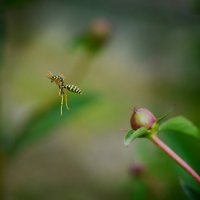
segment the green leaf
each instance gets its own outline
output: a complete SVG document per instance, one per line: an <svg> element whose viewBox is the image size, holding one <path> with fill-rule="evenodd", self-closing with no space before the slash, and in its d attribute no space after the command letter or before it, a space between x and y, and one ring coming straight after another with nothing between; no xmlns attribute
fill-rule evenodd
<svg viewBox="0 0 200 200"><path fill-rule="evenodd" d="M128 131L129 132L125 135L124 140L124 144L127 146L135 139L139 137L141 137L147 134L148 134L147 129L142 127L142 128L135 130L137 131L132 130Z"/></svg>
<svg viewBox="0 0 200 200"><path fill-rule="evenodd" d="M174 132L183 133L193 137L200 140L200 133L197 127L189 120L182 116L177 116L179 117L175 117L168 120L162 124L160 125L159 130L161 132Z"/></svg>
<svg viewBox="0 0 200 200"><path fill-rule="evenodd" d="M81 107L82 108L92 103L96 99L94 95L89 95L85 96L79 96L75 98L70 98L70 110L64 110L64 106L63 109L63 114L61 117L60 112L60 102L56 102L44 109L39 111L33 116L32 117L23 128L11 144L9 151L10 155L12 155L24 148L33 142L42 138L45 136L47 136L53 132L53 129L60 125L64 122L66 123L70 121L77 113L81 111Z"/></svg>
<svg viewBox="0 0 200 200"><path fill-rule="evenodd" d="M194 200L199 200L200 198L200 191L195 188L194 188L183 182L181 182L181 185L184 192L189 199Z"/></svg>

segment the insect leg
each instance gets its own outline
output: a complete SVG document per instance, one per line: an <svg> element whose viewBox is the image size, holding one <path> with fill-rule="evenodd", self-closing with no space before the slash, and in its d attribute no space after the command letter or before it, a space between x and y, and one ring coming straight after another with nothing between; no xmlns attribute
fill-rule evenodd
<svg viewBox="0 0 200 200"><path fill-rule="evenodd" d="M61 87L59 90L59 96L64 96L62 95L61 94Z"/></svg>
<svg viewBox="0 0 200 200"><path fill-rule="evenodd" d="M65 96L61 95L61 115L62 117L62 113L63 101L64 97Z"/></svg>
<svg viewBox="0 0 200 200"><path fill-rule="evenodd" d="M68 103L67 94L65 92L65 101L67 110L69 110Z"/></svg>

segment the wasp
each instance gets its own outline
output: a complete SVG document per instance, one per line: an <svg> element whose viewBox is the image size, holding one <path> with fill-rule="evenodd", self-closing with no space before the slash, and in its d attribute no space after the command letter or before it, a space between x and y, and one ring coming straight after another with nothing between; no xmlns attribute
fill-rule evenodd
<svg viewBox="0 0 200 200"><path fill-rule="evenodd" d="M48 72L47 74L47 78L49 78L53 84L53 81L59 88L59 96L61 96L61 115L62 117L62 113L64 98L65 100L65 104L68 111L69 109L67 99L67 94L65 90L67 89L68 91L73 92L78 94L82 94L82 92L77 86L70 84L65 84L65 79L63 74L57 75L52 74L54 73Z"/></svg>

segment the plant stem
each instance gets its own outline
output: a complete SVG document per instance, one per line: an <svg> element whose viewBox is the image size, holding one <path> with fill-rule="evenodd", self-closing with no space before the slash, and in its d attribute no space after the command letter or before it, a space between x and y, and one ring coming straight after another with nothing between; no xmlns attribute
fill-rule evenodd
<svg viewBox="0 0 200 200"><path fill-rule="evenodd" d="M5 170L6 162L6 158L5 154L1 152L1 149L0 152L0 199L3 200L5 196L5 184L4 186L5 182Z"/></svg>
<svg viewBox="0 0 200 200"><path fill-rule="evenodd" d="M164 143L155 135L152 135L150 138L151 141L157 146L161 149L170 157L174 160L189 174L200 184L200 176L181 158L173 151Z"/></svg>

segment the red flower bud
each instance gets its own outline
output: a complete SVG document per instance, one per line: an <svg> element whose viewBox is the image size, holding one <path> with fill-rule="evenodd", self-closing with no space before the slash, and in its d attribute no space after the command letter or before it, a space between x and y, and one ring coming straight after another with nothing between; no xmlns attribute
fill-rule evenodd
<svg viewBox="0 0 200 200"><path fill-rule="evenodd" d="M138 178L142 176L145 172L145 168L142 164L134 163L130 166L129 172L130 170L130 175L135 178Z"/></svg>
<svg viewBox="0 0 200 200"><path fill-rule="evenodd" d="M155 124L157 120L155 116L148 110L144 108L137 108L139 109L134 109L134 111L131 117L131 121L130 119L132 129L135 130L136 130L142 127L147 128L148 130L152 129L153 125Z"/></svg>

